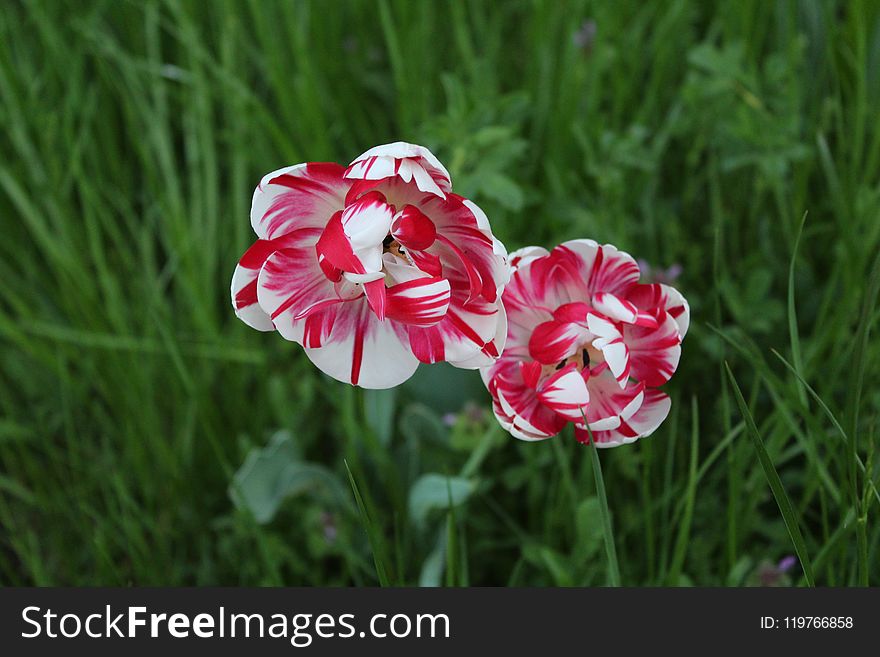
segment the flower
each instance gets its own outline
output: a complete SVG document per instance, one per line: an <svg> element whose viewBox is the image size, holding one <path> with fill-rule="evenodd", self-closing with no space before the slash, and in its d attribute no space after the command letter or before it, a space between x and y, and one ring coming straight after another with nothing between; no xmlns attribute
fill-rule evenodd
<svg viewBox="0 0 880 657"><path fill-rule="evenodd" d="M640 270L633 257L613 247L584 239L564 242L551 251L532 246L510 254L512 277L503 294L508 320L507 346L500 360L480 371L493 400L493 409L501 425L515 437L525 440L542 440L556 435L570 422L575 424L575 435L580 442L590 442L585 419L598 447L609 447L632 442L653 432L669 414L670 398L658 389L676 370L680 356L680 344L689 324L689 306L680 293L665 284L639 284Z"/></svg>
<svg viewBox="0 0 880 657"><path fill-rule="evenodd" d="M452 193L450 175L428 148L399 142L373 148L354 160L347 168L334 163L307 163L281 169L265 175L253 195L251 222L258 239L242 256L233 275L231 291L235 314L251 327L263 331L277 330L284 338L299 343L316 367L338 380L367 388L390 388L410 378L420 362L447 361L456 366L471 369L492 364L503 347L507 324L500 294L509 276L505 247L492 235L487 217L473 202Z"/></svg>

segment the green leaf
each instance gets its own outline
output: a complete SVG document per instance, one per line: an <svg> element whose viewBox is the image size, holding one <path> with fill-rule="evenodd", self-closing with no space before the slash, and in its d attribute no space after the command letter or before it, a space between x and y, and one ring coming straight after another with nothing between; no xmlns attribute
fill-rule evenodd
<svg viewBox="0 0 880 657"><path fill-rule="evenodd" d="M295 444L287 432L279 432L274 435L266 447L251 450L241 467L234 475L229 488L229 495L237 508L249 510L259 524L265 524L271 521L286 498L306 493L325 493L336 506L344 506L347 498L343 485L331 471L320 465L300 460Z"/></svg>
<svg viewBox="0 0 880 657"><path fill-rule="evenodd" d="M448 477L438 474L432 473L423 475L412 486L409 496L409 509L410 517L418 524L423 524L430 512L439 509L449 509L451 504L456 506L466 501L475 489L475 481L458 477Z"/></svg>
<svg viewBox="0 0 880 657"><path fill-rule="evenodd" d="M735 398L745 421L747 429L769 485L778 506L781 512L796 553L801 563L806 581L809 586L815 586L812 568L805 542L800 530L797 516L770 457L765 447L752 415L728 363L724 363L734 394Z"/></svg>

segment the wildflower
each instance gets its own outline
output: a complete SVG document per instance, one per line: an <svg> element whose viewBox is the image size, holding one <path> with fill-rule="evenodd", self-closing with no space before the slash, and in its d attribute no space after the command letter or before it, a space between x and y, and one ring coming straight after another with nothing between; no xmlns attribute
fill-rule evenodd
<svg viewBox="0 0 880 657"><path fill-rule="evenodd" d="M550 251L534 246L510 254L512 276L503 296L508 316L507 348L497 363L480 370L493 400L494 413L506 431L523 440L542 440L556 435L569 423L574 423L576 438L582 442L589 442L588 426L598 447L607 447L630 443L653 432L667 416L671 403L669 397L658 389L676 370L680 357L680 344L689 324L689 307L680 293L665 284L639 284L640 269L634 259L614 247L583 239L566 242Z"/></svg>
<svg viewBox="0 0 880 657"><path fill-rule="evenodd" d="M346 167L333 163L306 163L274 171L264 177L254 193L250 220L258 239L241 258L232 279L232 299L237 317L262 332L276 330L285 338L299 343L316 367L338 380L369 388L390 388L410 378L420 362L447 361L456 366L471 369L491 364L503 347L507 324L500 296L508 277L505 247L493 237L486 215L471 201L452 193L450 175L433 154L424 147L399 142L370 149Z"/></svg>

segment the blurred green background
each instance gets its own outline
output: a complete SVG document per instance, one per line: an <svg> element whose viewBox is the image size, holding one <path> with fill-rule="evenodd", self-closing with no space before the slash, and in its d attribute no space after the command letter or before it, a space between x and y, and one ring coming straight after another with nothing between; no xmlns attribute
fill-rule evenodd
<svg viewBox="0 0 880 657"><path fill-rule="evenodd" d="M227 296L232 268L253 238L247 216L252 190L264 172L311 159L347 162L373 145L402 139L428 145L450 169L456 190L480 203L509 249L585 236L615 244L650 264L649 278L674 280L692 304L693 319L678 373L669 385L673 414L650 439L601 453L623 583L631 585L732 585L806 583L829 585L880 584L877 464L880 356L876 335L880 235L880 5L869 1L608 2L466 1L4 2L0 20L0 582L7 585L368 585L373 584L600 585L608 579L589 453L570 436L536 444L519 443L496 427L477 373L436 366L393 392L365 393L328 379L312 368L296 344L252 331L235 319ZM745 397L741 405L723 367L727 360ZM798 533L805 565L791 564ZM778 472L781 508L767 485Z"/></svg>

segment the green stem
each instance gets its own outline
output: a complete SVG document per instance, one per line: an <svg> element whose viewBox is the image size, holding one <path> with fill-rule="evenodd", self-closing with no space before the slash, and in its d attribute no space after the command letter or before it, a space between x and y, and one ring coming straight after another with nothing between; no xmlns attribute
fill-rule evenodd
<svg viewBox="0 0 880 657"><path fill-rule="evenodd" d="M593 473L601 512L608 567L609 582L611 586L617 587L621 585L621 581L612 527L610 511L608 505L601 465L593 435L585 416L584 423L590 438L590 448Z"/></svg>

